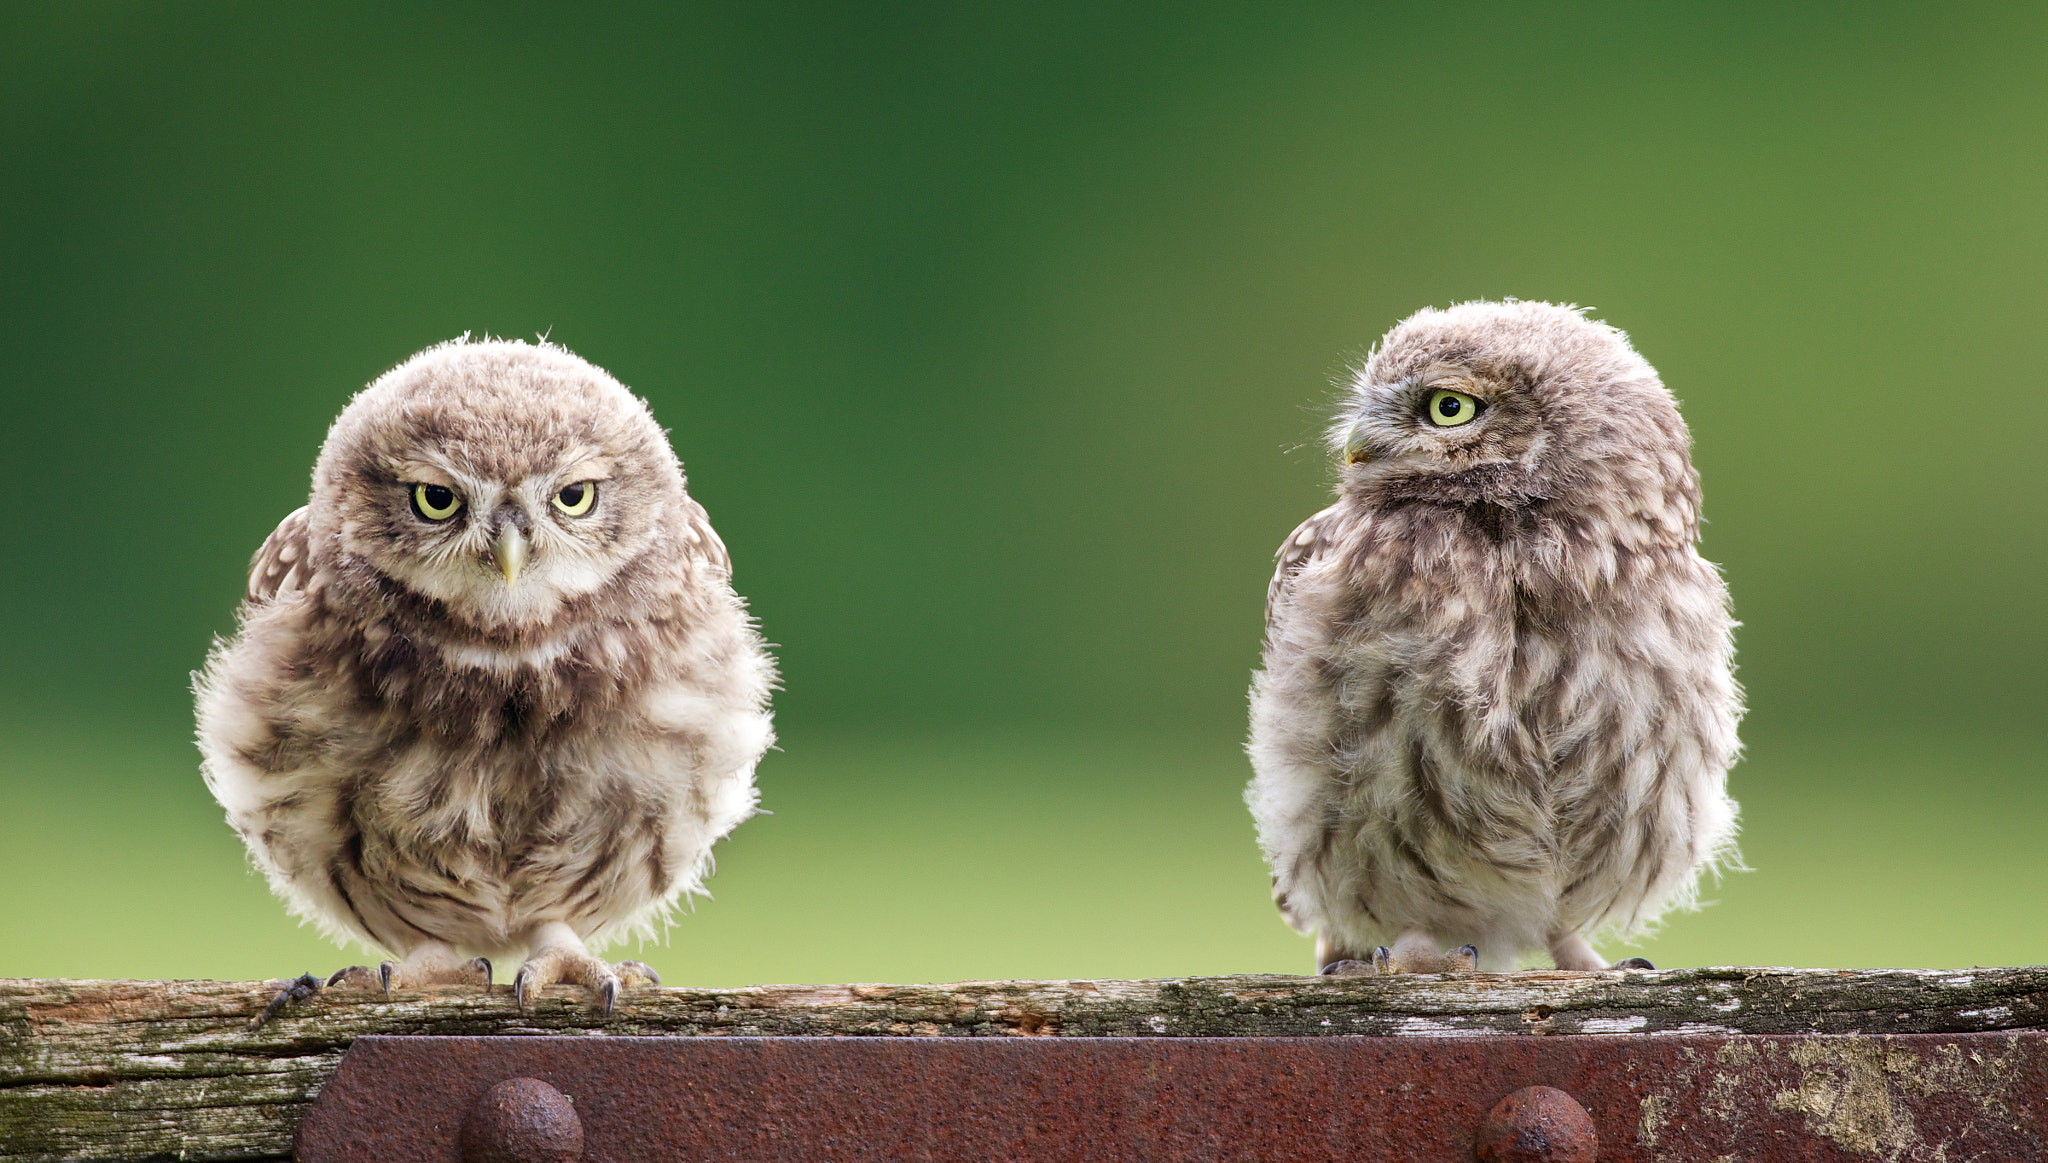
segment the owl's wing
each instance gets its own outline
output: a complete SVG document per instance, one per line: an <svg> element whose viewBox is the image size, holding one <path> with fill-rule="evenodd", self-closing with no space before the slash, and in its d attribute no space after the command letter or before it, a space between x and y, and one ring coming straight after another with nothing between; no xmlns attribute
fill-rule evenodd
<svg viewBox="0 0 2048 1163"><path fill-rule="evenodd" d="M729 577L731 573L731 561L728 550L710 523L707 511L692 498L685 498L682 535L686 543L716 566Z"/></svg>
<svg viewBox="0 0 2048 1163"><path fill-rule="evenodd" d="M307 577L310 550L307 507L301 507L284 518L252 558L246 593L246 602L259 603L302 589Z"/></svg>
<svg viewBox="0 0 2048 1163"><path fill-rule="evenodd" d="M1265 609L1267 627L1269 632L1278 601L1288 585L1302 569L1331 543L1331 537L1339 520L1338 506L1334 505L1315 514L1298 526L1282 544L1277 554L1276 570L1269 585Z"/></svg>

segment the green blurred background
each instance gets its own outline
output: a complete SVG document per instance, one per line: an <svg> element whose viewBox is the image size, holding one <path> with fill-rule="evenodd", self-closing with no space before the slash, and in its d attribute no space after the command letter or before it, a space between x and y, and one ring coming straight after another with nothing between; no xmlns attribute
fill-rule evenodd
<svg viewBox="0 0 2048 1163"><path fill-rule="evenodd" d="M1303 971L1311 952L1275 915L1241 804L1243 704L1273 547L1329 488L1319 436L1333 381L1392 323L1422 305L1507 295L1582 303L1627 330L1685 403L1708 493L1707 555L1725 564L1739 610L1750 754L1734 775L1750 865L1639 950L1665 964L1960 965L2048 961L2043 877L2048 423L2048 10L2037 6L1598 5L1524 6L919 5L347 6L74 3L0 10L0 459L13 479L0 530L0 975L268 977L355 960L294 925L267 895L197 778L186 676L231 620L249 553L303 496L324 428L352 391L417 348L464 332L553 336L645 394L671 432L785 669L780 752L759 773L768 808L721 848L714 893L645 956L678 983Z"/></svg>

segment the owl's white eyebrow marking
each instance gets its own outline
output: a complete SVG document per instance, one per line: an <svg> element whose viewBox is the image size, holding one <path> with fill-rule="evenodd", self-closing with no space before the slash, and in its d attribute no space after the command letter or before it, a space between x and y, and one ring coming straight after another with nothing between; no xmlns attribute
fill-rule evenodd
<svg viewBox="0 0 2048 1163"><path fill-rule="evenodd" d="M414 458L408 458L394 463L391 467L395 475L403 482L427 484L451 488L460 487L456 475L442 465Z"/></svg>
<svg viewBox="0 0 2048 1163"><path fill-rule="evenodd" d="M1453 365L1438 364L1403 381L1403 385L1423 389L1436 389L1448 386L1454 389L1483 398L1484 381L1467 368Z"/></svg>
<svg viewBox="0 0 2048 1163"><path fill-rule="evenodd" d="M570 483L581 481L604 481L610 479L614 464L611 458L596 453L583 450L574 450L563 458L562 465L553 475L557 479Z"/></svg>

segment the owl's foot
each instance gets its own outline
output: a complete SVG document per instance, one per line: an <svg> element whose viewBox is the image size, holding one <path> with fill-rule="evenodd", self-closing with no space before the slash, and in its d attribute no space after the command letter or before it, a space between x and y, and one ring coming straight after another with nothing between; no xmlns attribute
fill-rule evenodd
<svg viewBox="0 0 2048 1163"><path fill-rule="evenodd" d="M492 964L487 958L461 959L452 946L439 942L429 942L410 950L402 961L382 961L374 970L364 966L351 966L338 971L328 979L327 985L383 992L387 997L395 991L440 984L481 985L487 992L492 982Z"/></svg>
<svg viewBox="0 0 2048 1163"><path fill-rule="evenodd" d="M375 968L359 965L346 967L333 973L324 984L329 987L339 986L352 989L389 992L384 975L393 962L385 961Z"/></svg>
<svg viewBox="0 0 2048 1163"><path fill-rule="evenodd" d="M1393 947L1379 946L1366 958L1355 957L1328 942L1319 942L1318 958L1323 964L1319 974L1333 976L1364 976L1409 973L1439 973L1468 974L1476 972L1478 967L1478 951L1474 945L1466 945L1450 950L1440 950L1433 935L1416 931L1403 934Z"/></svg>
<svg viewBox="0 0 2048 1163"><path fill-rule="evenodd" d="M1433 935L1418 929L1402 933L1392 947L1380 946L1374 950L1371 960L1374 972L1383 975L1406 973L1469 974L1476 972L1478 967L1478 949L1470 944L1447 950L1442 949Z"/></svg>
<svg viewBox="0 0 2048 1163"><path fill-rule="evenodd" d="M529 956L516 973L513 982L515 1004L524 1011L527 999L546 985L560 983L577 984L594 994L604 1014L610 1014L625 983L661 984L656 970L638 960L626 960L610 966L590 953L580 937L566 925L552 921L538 927L534 935Z"/></svg>
<svg viewBox="0 0 2048 1163"><path fill-rule="evenodd" d="M1381 946L1375 949L1371 964L1372 972L1382 975L1409 973L1468 974L1478 972L1478 951L1476 946L1468 944L1454 949L1438 951L1427 947L1404 949L1398 944L1392 948Z"/></svg>
<svg viewBox="0 0 2048 1163"><path fill-rule="evenodd" d="M1582 936L1575 932L1551 938L1551 947L1554 963L1558 969L1576 971L1635 970L1654 970L1655 966L1649 960L1639 957L1625 958L1609 964L1600 956Z"/></svg>

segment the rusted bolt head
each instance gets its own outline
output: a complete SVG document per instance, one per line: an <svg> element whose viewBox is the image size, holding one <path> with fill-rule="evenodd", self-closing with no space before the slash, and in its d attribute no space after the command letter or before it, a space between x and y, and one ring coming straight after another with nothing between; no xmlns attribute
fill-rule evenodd
<svg viewBox="0 0 2048 1163"><path fill-rule="evenodd" d="M1482 1121L1477 1140L1477 1158L1483 1163L1594 1163L1598 1149L1597 1135L1590 1114L1566 1092L1545 1085L1517 1090L1501 1100Z"/></svg>
<svg viewBox="0 0 2048 1163"><path fill-rule="evenodd" d="M474 1104L465 1119L459 1139L464 1163L571 1163L582 1156L584 1134L572 1102L552 1086L538 1079L513 1078L494 1085Z"/></svg>

